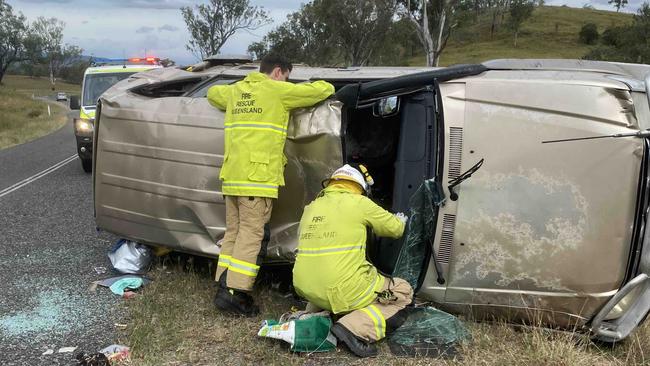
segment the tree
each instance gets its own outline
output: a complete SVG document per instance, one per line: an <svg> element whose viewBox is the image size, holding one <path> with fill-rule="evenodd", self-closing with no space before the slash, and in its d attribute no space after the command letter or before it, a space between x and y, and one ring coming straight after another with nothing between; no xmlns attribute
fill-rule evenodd
<svg viewBox="0 0 650 366"><path fill-rule="evenodd" d="M603 34L602 40L603 44L589 52L584 58L586 59L648 64L650 60L650 5L646 1L640 8L635 16L632 24L623 26L617 26L607 29Z"/></svg>
<svg viewBox="0 0 650 366"><path fill-rule="evenodd" d="M343 52L344 59L347 64L355 66L365 65L384 39L391 26L393 17L396 11L396 0L316 0L314 4L320 3L321 11L325 18L329 28L332 32L338 46Z"/></svg>
<svg viewBox="0 0 650 366"><path fill-rule="evenodd" d="M628 4L628 0L609 0L608 2L609 4L613 4L616 9L617 12L619 12L621 8L623 8Z"/></svg>
<svg viewBox="0 0 650 366"><path fill-rule="evenodd" d="M517 45L518 35L521 28L522 23L526 20L531 17L535 7L534 1L530 0L512 0L510 7L510 15L508 25L513 30L514 34L514 46L516 49Z"/></svg>
<svg viewBox="0 0 650 366"><path fill-rule="evenodd" d="M87 68L91 65L91 59L87 59L80 57L73 61L67 65L61 68L58 76L64 80L70 83L78 84L82 84L84 73Z"/></svg>
<svg viewBox="0 0 650 366"><path fill-rule="evenodd" d="M294 61L305 63L309 65L333 65L337 63L338 54L336 37L333 30L327 20L326 15L323 11L322 1L318 0L301 6L300 10L287 16L287 20L275 29L268 33L261 42L256 42L250 45L248 51L259 59L268 52L285 55Z"/></svg>
<svg viewBox="0 0 650 366"><path fill-rule="evenodd" d="M199 58L203 59L208 56L217 54L230 37L240 30L255 30L271 22L268 14L262 7L251 6L249 0L209 0L207 4L201 4L190 7L182 7L181 12L190 33L190 41L185 47Z"/></svg>
<svg viewBox="0 0 650 366"><path fill-rule="evenodd" d="M408 19L400 19L393 22L385 38L381 44L371 57L368 64L374 65L397 66L408 66L411 58L416 55L416 50L420 49L421 45L413 25Z"/></svg>
<svg viewBox="0 0 650 366"><path fill-rule="evenodd" d="M402 16L410 20L416 28L416 32L425 52L427 66L438 66L441 53L445 48L451 32L455 25L452 20L458 0L414 0L413 3L409 0L402 0Z"/></svg>
<svg viewBox="0 0 650 366"><path fill-rule="evenodd" d="M57 50L52 58L51 67L52 72L55 77L61 76L62 71L80 62L82 55L83 49L77 46L73 45L65 44Z"/></svg>
<svg viewBox="0 0 650 366"><path fill-rule="evenodd" d="M45 60L48 65L50 82L54 89L55 83L55 64L59 64L62 62L63 52L62 46L63 30L65 27L65 23L55 18L50 18L38 17L36 21L33 24L33 28L41 42L41 49Z"/></svg>
<svg viewBox="0 0 650 366"><path fill-rule="evenodd" d="M579 33L579 38L580 42L586 44L590 45L595 44L598 38L599 38L599 34L597 29L597 25L594 23L586 23L581 29Z"/></svg>
<svg viewBox="0 0 650 366"><path fill-rule="evenodd" d="M503 22L504 16L510 5L510 0L490 0L490 6L492 9L492 21L490 31L490 37L493 37L495 33L499 30L500 26Z"/></svg>
<svg viewBox="0 0 650 366"><path fill-rule="evenodd" d="M23 14L14 14L12 7L3 0L0 0L0 84L8 68L14 63L29 59L30 53L34 53L27 47L35 46L39 43L36 42L33 34Z"/></svg>
<svg viewBox="0 0 650 366"><path fill-rule="evenodd" d="M268 47L267 43L263 40L264 41L254 42L248 46L247 50L248 54L252 56L254 60L261 60L268 52Z"/></svg>
<svg viewBox="0 0 650 366"><path fill-rule="evenodd" d="M258 58L269 52L287 55L294 60L313 65L333 65L341 63L358 66L367 64L375 52L381 47L391 27L396 9L396 0L314 0L301 6L300 10L289 15L284 23L266 35L262 41L253 43L248 47L248 52Z"/></svg>

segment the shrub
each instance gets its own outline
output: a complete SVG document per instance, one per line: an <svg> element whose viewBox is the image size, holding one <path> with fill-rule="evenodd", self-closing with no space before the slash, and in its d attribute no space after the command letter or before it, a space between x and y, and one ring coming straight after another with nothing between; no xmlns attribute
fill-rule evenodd
<svg viewBox="0 0 650 366"><path fill-rule="evenodd" d="M597 29L597 25L593 23L586 23L581 29L579 36L580 42L586 44L590 45L595 44L598 38L599 38L599 34Z"/></svg>
<svg viewBox="0 0 650 366"><path fill-rule="evenodd" d="M626 35L625 28L619 26L615 26L606 29L603 33L601 39L601 43L605 45L612 46L621 46L624 41L623 37Z"/></svg>
<svg viewBox="0 0 650 366"><path fill-rule="evenodd" d="M38 110L30 110L28 113L28 117L32 118L36 118L40 116L42 113L42 111Z"/></svg>

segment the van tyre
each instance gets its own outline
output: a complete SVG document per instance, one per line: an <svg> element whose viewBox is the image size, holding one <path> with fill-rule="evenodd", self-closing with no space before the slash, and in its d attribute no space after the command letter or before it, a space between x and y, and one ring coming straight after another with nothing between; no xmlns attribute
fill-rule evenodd
<svg viewBox="0 0 650 366"><path fill-rule="evenodd" d="M82 167L85 173L92 173L92 159L80 159L81 161Z"/></svg>

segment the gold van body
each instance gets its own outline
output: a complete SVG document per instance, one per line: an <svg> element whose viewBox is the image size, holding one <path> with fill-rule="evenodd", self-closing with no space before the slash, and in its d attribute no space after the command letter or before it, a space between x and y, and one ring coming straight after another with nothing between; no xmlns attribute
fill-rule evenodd
<svg viewBox="0 0 650 366"><path fill-rule="evenodd" d="M570 60L494 60L483 64L445 68L377 68L337 69L296 67L291 75L294 82L323 79L336 85L338 98L293 113L285 153L288 159L285 174L286 186L282 188L271 220L267 256L269 263L288 263L296 256L298 222L303 208L321 190L321 180L346 161L364 160L379 183L376 200L389 210L408 212L408 200L423 180L434 180L444 187L445 201L437 209L437 222L432 239L433 253L417 295L453 312L570 329L584 329L603 341L617 341L626 337L644 318L650 308L650 255L645 245L649 190L648 176L649 145L645 130L650 129L649 86L650 66ZM97 226L125 238L216 258L225 228L225 208L218 177L223 157L223 113L210 106L204 95L209 85L234 82L257 68L253 63L229 66L207 62L192 72L176 69L160 69L136 75L116 85L101 97L95 128L93 185ZM371 254L380 267L390 270L400 249L400 241L377 241ZM451 190L446 186L482 159L485 163L469 178ZM542 141L635 134L640 135L547 143Z"/></svg>

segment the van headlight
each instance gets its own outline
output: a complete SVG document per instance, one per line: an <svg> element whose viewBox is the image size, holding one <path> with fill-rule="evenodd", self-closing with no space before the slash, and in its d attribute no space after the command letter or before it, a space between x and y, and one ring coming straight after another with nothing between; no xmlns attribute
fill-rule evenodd
<svg viewBox="0 0 650 366"><path fill-rule="evenodd" d="M94 121L89 119L79 118L75 118L74 123L75 133L79 135L88 135L93 133L94 129Z"/></svg>

